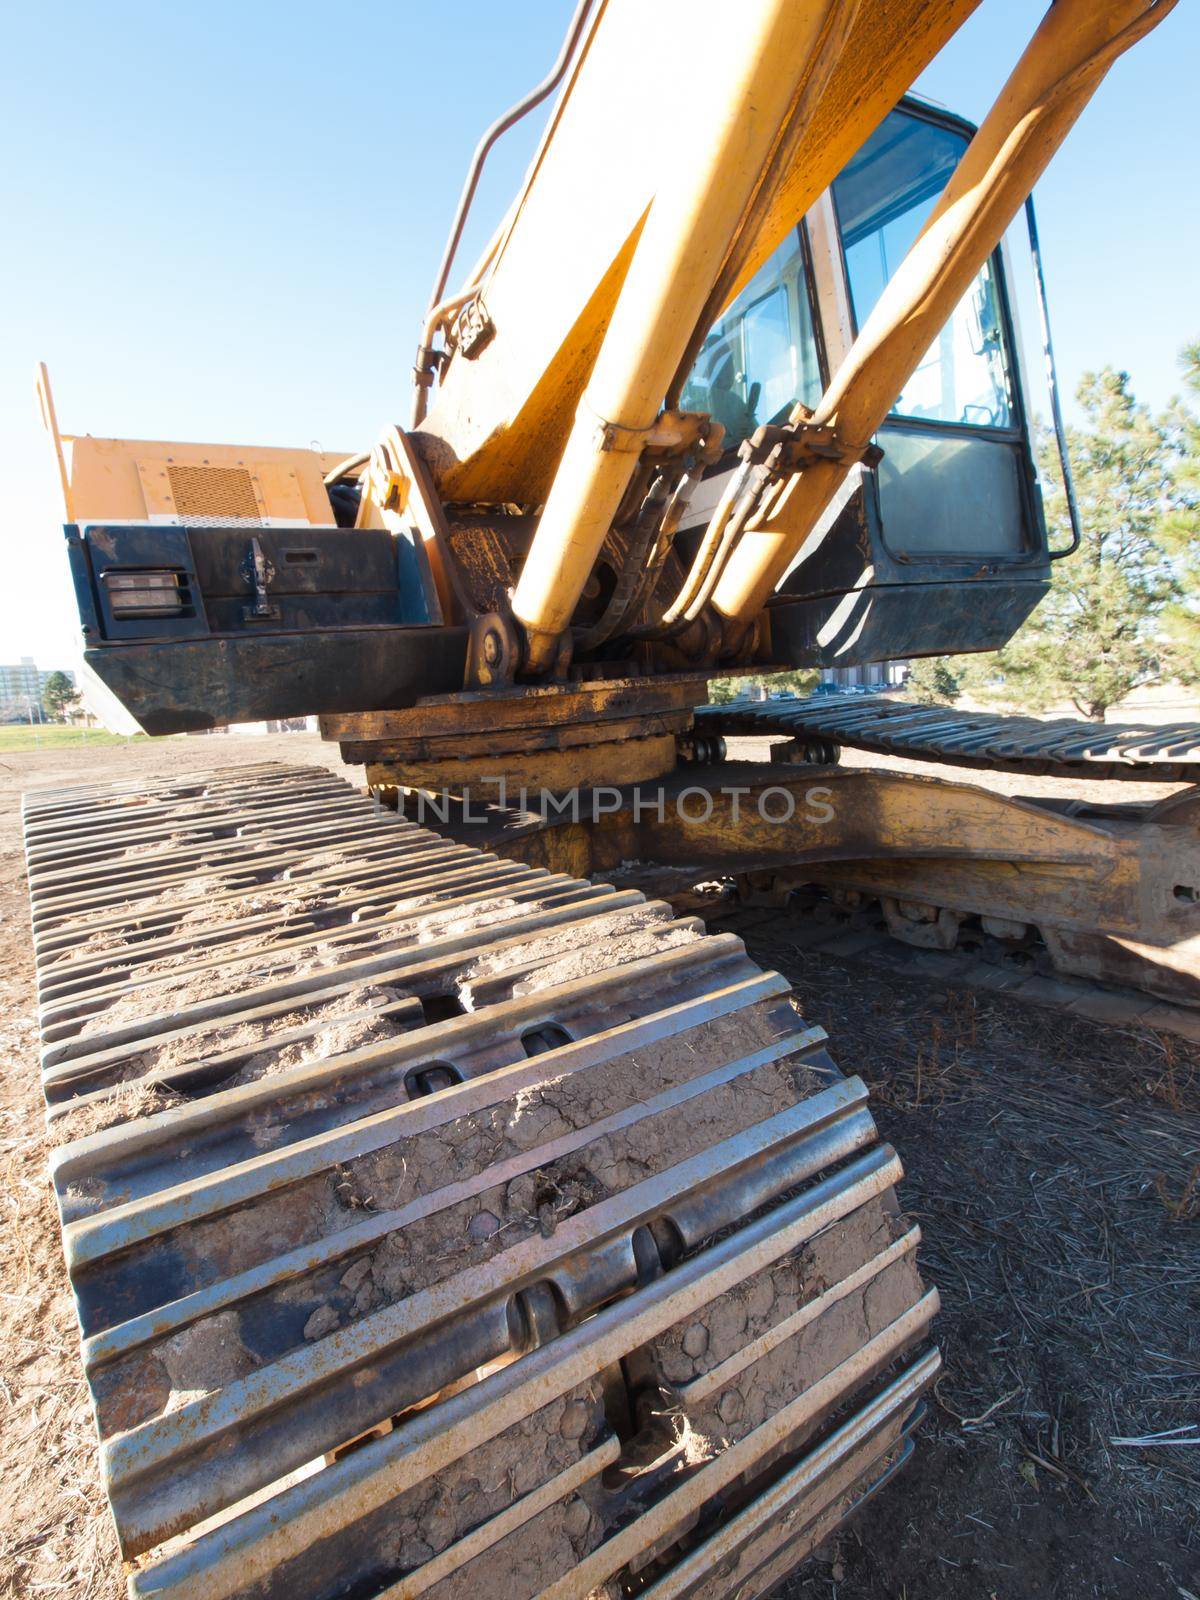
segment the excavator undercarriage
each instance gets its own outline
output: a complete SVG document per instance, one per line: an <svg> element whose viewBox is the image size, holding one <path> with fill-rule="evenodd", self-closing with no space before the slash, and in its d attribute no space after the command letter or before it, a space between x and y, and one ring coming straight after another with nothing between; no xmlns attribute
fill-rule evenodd
<svg viewBox="0 0 1200 1600"><path fill-rule="evenodd" d="M460 1593L484 1574L503 1596L764 1593L890 1478L905 1457L939 1358L929 1342L936 1301L914 1266L919 1233L894 1198L900 1161L876 1139L861 1080L840 1074L776 974L759 971L732 932L704 932L697 884L732 878L742 904L776 903L819 884L841 910L879 902L893 936L942 952L978 926L1011 958L1035 924L1057 968L1161 996L1145 1023L1195 1032L1200 906L1172 878L1200 875L1193 788L1139 822L1085 815L911 774L793 760L720 761L724 739L742 729L815 738L804 708L709 707L678 740L693 758L654 783L535 795L398 785L404 740L377 718L342 750L372 767L370 798L323 769L250 766L191 778L87 787L28 799L25 814L52 1167L110 1495L134 1597ZM621 689L600 701L621 726ZM871 857L886 829L895 855Z"/></svg>
<svg viewBox="0 0 1200 1600"><path fill-rule="evenodd" d="M739 702L683 709L695 685L690 679L602 680L543 696L533 708L521 697L466 695L401 711L322 717L321 728L349 764L362 764L370 791L429 825L527 863L582 876L600 875L691 904L696 884L729 879L742 896L783 904L794 891L822 888L848 911L870 902L893 937L920 949L982 951L1002 965L1124 990L1161 1002L1156 1023L1189 1033L1200 1016L1170 1010L1200 1006L1200 726L1107 727L915 706L881 696L822 696L806 701ZM980 767L1035 777L1089 778L1089 798L1011 794L977 782ZM905 755L909 769L840 763L841 739L849 749ZM729 741L769 741L758 760L727 761ZM1166 792L1153 800L1124 799L1123 784L1155 782Z"/></svg>

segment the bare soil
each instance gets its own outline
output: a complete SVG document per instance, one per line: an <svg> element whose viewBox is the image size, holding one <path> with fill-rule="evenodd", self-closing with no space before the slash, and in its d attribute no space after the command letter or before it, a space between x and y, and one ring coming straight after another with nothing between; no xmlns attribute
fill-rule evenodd
<svg viewBox="0 0 1200 1600"><path fill-rule="evenodd" d="M1200 1600L1200 1448L1137 1442L1200 1419L1200 1050L1154 1033L1108 1029L994 996L900 977L881 966L807 954L791 942L788 914L752 912L734 924L759 962L780 968L795 985L807 1019L827 1027L839 1065L871 1082L879 1123L906 1159L905 1206L924 1231L920 1262L944 1298L938 1330L946 1362L913 1465L783 1595L840 1600ZM30 947L19 825L20 793L36 788L276 759L343 770L335 750L309 735L207 738L84 750L55 749L0 755L0 1033L9 1063L0 1091L0 1597L59 1596L119 1600L125 1586L98 1478L92 1416L78 1364L78 1340L46 1169Z"/></svg>
<svg viewBox="0 0 1200 1600"><path fill-rule="evenodd" d="M939 987L871 965L809 955L790 944L787 914L749 914L722 924L743 936L753 957L791 979L806 1018L827 1028L842 1070L859 1072L872 1088L876 1120L905 1160L901 1202L922 1229L921 1266L943 1297L936 1333L946 1362L911 1467L849 1526L815 1569L783 1586L786 1599L887 1600L1192 1600L1200 1591L1200 1446L1125 1443L1179 1430L1195 1439L1200 1410L1200 1048L1163 1034L1111 1028L965 988Z"/></svg>

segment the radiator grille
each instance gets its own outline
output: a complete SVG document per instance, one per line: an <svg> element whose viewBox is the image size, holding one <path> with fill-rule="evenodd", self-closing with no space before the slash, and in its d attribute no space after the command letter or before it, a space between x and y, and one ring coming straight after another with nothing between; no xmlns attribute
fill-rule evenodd
<svg viewBox="0 0 1200 1600"><path fill-rule="evenodd" d="M244 467L169 464L167 470L171 493L177 514L185 522L238 526L247 525L262 526L262 521L250 472Z"/></svg>

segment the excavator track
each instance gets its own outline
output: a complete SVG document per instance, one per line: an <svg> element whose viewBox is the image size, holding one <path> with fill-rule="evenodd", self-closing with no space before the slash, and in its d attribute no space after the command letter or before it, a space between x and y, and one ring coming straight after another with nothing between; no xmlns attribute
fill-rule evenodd
<svg viewBox="0 0 1200 1600"><path fill-rule="evenodd" d="M658 1597L763 1594L898 1469L939 1359L928 1338L937 1301L916 1272L917 1233L897 1208L898 1157L876 1137L861 1080L839 1074L777 975L757 969L733 934L713 934L641 894L517 864L395 818L326 770L264 765L170 779L82 787L27 797L24 809L52 1168L108 1491L133 1596L189 1600L465 1595L481 1584L502 1600L644 1593Z"/></svg>
<svg viewBox="0 0 1200 1600"><path fill-rule="evenodd" d="M737 702L700 708L695 717L696 733L714 738L732 736L786 736L813 748L813 759L824 760L841 745L906 758L1030 775L1200 782L1200 726L1195 724L1151 725L1107 725L1081 721L961 711L946 705L916 705L881 696L827 695L793 701Z"/></svg>

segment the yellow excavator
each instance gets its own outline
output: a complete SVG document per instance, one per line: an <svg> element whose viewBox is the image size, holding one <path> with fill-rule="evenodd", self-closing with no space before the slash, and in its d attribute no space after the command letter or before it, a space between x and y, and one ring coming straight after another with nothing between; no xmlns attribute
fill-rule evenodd
<svg viewBox="0 0 1200 1600"><path fill-rule="evenodd" d="M841 904L878 903L896 938L944 952L974 936L1010 953L1042 949L1058 973L1136 989L1150 1008L1195 1005L1200 958L1199 791L1149 807L1023 801L969 781L970 768L1195 780L1200 732L1036 723L851 696L706 707L710 679L998 647L1047 591L1052 560L1031 439L1032 391L1018 336L1009 225L1110 65L1172 9L1173 0L1055 0L978 130L910 96L912 82L974 9L975 0L580 1L551 74L480 142L439 268L415 359L411 416L357 454L62 435L44 370L38 388L66 499L66 536L90 683L154 735L313 714L367 782L272 763L38 793L24 807L53 1174L108 1489L132 1596L165 1600L455 1598L483 1585L504 1600L765 1594L897 1472L939 1363L895 1152L878 1141L862 1080L839 1071L777 976L680 908L696 884L723 877L756 894L818 883ZM507 126L558 91L526 179L480 259L452 291L454 262L484 157ZM843 744L963 766L962 780L837 762ZM749 731L775 740L772 761L726 761L725 739Z"/></svg>

